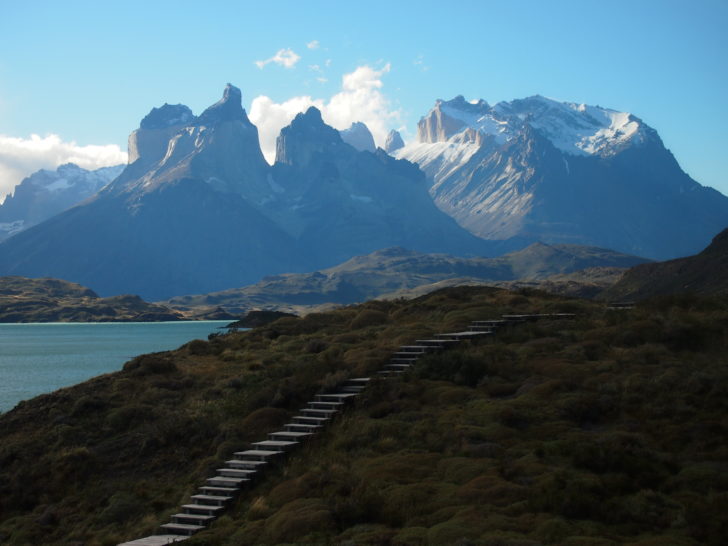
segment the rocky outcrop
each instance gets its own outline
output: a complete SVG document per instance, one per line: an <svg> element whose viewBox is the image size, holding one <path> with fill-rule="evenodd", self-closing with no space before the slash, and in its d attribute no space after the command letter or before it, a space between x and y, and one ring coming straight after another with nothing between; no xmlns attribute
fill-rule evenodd
<svg viewBox="0 0 728 546"><path fill-rule="evenodd" d="M353 122L349 129L339 131L343 141L360 151L365 151L374 152L376 148L373 137L367 126L361 122Z"/></svg>
<svg viewBox="0 0 728 546"><path fill-rule="evenodd" d="M165 155L170 138L181 127L185 126L193 120L194 116L188 107L180 104L176 105L170 105L165 103L162 107L155 108L141 121L139 129L132 132L128 140L128 163L132 164L140 160L148 165L162 159Z"/></svg>
<svg viewBox="0 0 728 546"><path fill-rule="evenodd" d="M305 113L296 115L291 124L283 128L276 142L276 157L275 162L279 164L303 166L307 165L315 156L340 147L343 143L340 133L323 122L320 111L314 107L310 107Z"/></svg>
<svg viewBox="0 0 728 546"><path fill-rule="evenodd" d="M395 130L393 130L388 133L384 148L386 152L391 154L396 151L404 147L404 142L399 132Z"/></svg>

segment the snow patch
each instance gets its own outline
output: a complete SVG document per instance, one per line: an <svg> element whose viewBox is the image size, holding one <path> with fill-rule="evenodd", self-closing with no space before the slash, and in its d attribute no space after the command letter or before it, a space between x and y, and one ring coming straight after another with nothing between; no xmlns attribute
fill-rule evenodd
<svg viewBox="0 0 728 546"><path fill-rule="evenodd" d="M646 129L639 120L630 114L600 107L559 101L539 96L507 102L500 102L491 108L485 101L469 102L458 98L445 102L439 101L436 105L444 115L462 122L465 126L458 134L471 128L485 135L492 135L498 145L513 139L527 125L535 129L550 141L555 147L568 154L577 156L600 155L609 155L631 143L638 144L644 141ZM453 140L459 135L455 134L448 140Z"/></svg>
<svg viewBox="0 0 728 546"><path fill-rule="evenodd" d="M44 186L48 191L55 192L64 190L70 188L72 185L70 181L64 178L59 178L48 184Z"/></svg>

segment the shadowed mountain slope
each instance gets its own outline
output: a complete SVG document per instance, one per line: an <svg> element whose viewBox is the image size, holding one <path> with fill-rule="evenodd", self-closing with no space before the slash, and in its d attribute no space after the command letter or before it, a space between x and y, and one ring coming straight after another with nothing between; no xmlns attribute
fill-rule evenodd
<svg viewBox="0 0 728 546"><path fill-rule="evenodd" d="M716 236L708 247L697 255L663 262L637 265L626 272L618 282L604 293L602 297L613 300L626 299L642 299L650 296L687 293L708 295L713 294L728 295L728 228Z"/></svg>

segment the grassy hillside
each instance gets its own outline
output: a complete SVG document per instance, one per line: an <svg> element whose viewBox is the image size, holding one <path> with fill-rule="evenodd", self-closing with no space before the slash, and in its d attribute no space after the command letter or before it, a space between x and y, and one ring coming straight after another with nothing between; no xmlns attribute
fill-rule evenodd
<svg viewBox="0 0 728 546"><path fill-rule="evenodd" d="M229 513L187 544L476 544L495 545L722 544L728 530L727 408L728 301L672 298L648 302L632 311L609 311L597 304L526 291L515 293L490 288L455 288L408 301L374 302L298 319L288 317L255 330L190 343L178 350L134 359L122 371L28 401L0 417L0 544L111 544L150 534L228 455L276 429L315 392L380 368L395 347L431 333L459 328L470 321L515 312L577 312L578 320L530 323L499 334L495 340L426 357L411 375L373 385L342 418L240 498Z"/></svg>
<svg viewBox="0 0 728 546"><path fill-rule="evenodd" d="M0 322L92 322L115 321L159 321L180 320L183 315L164 306L147 303L137 296L125 295L101 298L91 290L78 284L56 279L47 278L35 279L13 276L0 278Z"/></svg>
<svg viewBox="0 0 728 546"><path fill-rule="evenodd" d="M566 275L589 268L618 268L622 270L647 260L601 248L572 245L550 245L535 243L524 249L494 258L477 257L465 258L442 254L426 254L399 248L389 248L353 258L334 267L312 273L279 275L267 277L254 285L208 294L175 297L164 303L185 313L205 312L219 306L231 312L241 314L251 309L260 307L298 312L330 308L334 304L349 304L382 297L408 293L424 294L440 287L478 282L493 285L518 280L533 284L555 275ZM595 292L593 281L588 277L548 280L544 286L559 293L577 294L574 285L580 285L578 291L591 295ZM596 291L600 291L609 285L602 281ZM617 276L611 276L611 282L616 281Z"/></svg>

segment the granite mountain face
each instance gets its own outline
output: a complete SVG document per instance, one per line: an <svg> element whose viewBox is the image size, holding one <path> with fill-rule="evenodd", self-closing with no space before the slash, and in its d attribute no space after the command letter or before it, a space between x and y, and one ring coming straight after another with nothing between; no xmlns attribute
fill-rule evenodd
<svg viewBox="0 0 728 546"><path fill-rule="evenodd" d="M240 90L228 84L221 100L197 117L184 105L167 105L153 109L129 138L129 163L121 174L90 200L0 243L0 274L61 278L86 285L103 295L134 293L149 299L161 299L183 294L208 292L250 284L269 274L309 271L333 265L353 256L389 246L406 246L419 251L484 252L489 244L465 231L431 202L424 175L412 163L396 160L382 151L360 151L343 141L338 131L324 124L315 107L298 117L279 137L276 165L269 166L261 154L257 130L242 107Z"/></svg>
<svg viewBox="0 0 728 546"><path fill-rule="evenodd" d="M728 199L715 190L701 186L682 171L672 154L665 148L656 131L631 114L598 107L559 102L539 96L490 105L484 101L468 102L461 96L449 101L439 101L419 123L416 141L391 153L414 162L427 174L431 194L437 205L472 233L489 240L515 240L594 245L661 260L691 254L704 247L713 235L728 225Z"/></svg>
<svg viewBox="0 0 728 546"><path fill-rule="evenodd" d="M319 110L311 108L304 114L299 114L288 127L283 129L277 142L276 161L271 170L271 179L275 181L278 196L267 205L268 214L304 247L316 263L332 266L356 255L391 246L388 241L398 240L397 245L424 252L478 253L489 251L489 243L468 233L435 206L427 192L427 185L423 173L410 162L396 160L380 149L374 152L360 151L347 144L336 130L323 123Z"/></svg>

